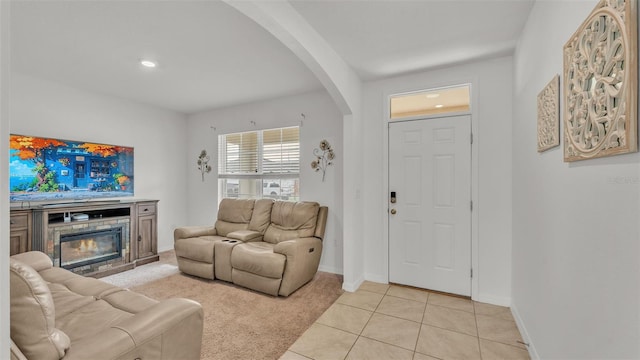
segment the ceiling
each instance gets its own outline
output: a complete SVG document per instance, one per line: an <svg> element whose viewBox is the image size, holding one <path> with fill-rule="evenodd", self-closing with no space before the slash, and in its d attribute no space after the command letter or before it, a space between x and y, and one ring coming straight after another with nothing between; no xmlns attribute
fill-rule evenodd
<svg viewBox="0 0 640 360"><path fill-rule="evenodd" d="M318 90L323 86L292 52L257 24L223 2L182 0L166 1L14 1L11 5L11 63L13 71L79 88L189 114L217 108ZM355 71L364 81L377 79L512 53L534 0L486 1L481 0L363 1L312 1L292 0L291 4ZM142 58L157 61L156 69L144 69L138 62Z"/></svg>

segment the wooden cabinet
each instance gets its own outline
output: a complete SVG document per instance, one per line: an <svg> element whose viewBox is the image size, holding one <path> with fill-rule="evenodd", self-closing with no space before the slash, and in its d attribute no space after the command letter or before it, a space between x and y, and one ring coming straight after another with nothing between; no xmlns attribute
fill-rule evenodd
<svg viewBox="0 0 640 360"><path fill-rule="evenodd" d="M148 202L142 202L135 204L136 226L136 234L135 238L137 245L135 255L137 265L158 260L157 249L157 201L150 201Z"/></svg>
<svg viewBox="0 0 640 360"><path fill-rule="evenodd" d="M61 239L63 235L101 230L108 228L119 228L121 232L120 252L122 256L100 262L79 266L72 270L83 275L99 277L130 269L136 266L159 260L157 243L158 239L157 208L158 200L148 200L125 199L121 200L85 201L66 203L39 204L28 207L15 207L10 210L10 255L33 250L42 251L50 257L56 267L61 265ZM76 219L73 215L84 215Z"/></svg>
<svg viewBox="0 0 640 360"><path fill-rule="evenodd" d="M21 210L19 211L12 211L10 217L10 255L26 252L31 250L31 210Z"/></svg>

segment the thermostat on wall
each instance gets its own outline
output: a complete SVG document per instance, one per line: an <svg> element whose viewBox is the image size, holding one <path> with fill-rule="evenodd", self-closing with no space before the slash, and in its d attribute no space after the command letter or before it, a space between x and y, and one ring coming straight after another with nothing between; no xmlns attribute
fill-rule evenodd
<svg viewBox="0 0 640 360"><path fill-rule="evenodd" d="M74 213L76 214L72 214L72 217L71 215L73 221L81 221L88 220L89 218L88 214L78 213Z"/></svg>

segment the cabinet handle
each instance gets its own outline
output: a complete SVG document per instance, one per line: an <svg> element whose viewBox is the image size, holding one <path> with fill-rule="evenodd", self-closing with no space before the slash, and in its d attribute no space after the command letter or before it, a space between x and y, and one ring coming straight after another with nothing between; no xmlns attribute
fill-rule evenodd
<svg viewBox="0 0 640 360"><path fill-rule="evenodd" d="M137 241L140 242L142 241L142 236L140 235L138 235L138 237Z"/></svg>
<svg viewBox="0 0 640 360"><path fill-rule="evenodd" d="M148 208L144 208L143 211L146 212L150 210Z"/></svg>

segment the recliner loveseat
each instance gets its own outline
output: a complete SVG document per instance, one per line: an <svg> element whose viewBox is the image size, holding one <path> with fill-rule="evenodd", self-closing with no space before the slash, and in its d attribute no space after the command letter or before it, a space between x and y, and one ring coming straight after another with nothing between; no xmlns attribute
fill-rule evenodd
<svg viewBox="0 0 640 360"><path fill-rule="evenodd" d="M317 271L322 251L322 243L329 209L314 202L275 201L270 199L223 199L219 205L218 218L214 226L194 226L177 228L174 232L174 245L179 269L184 273L208 279L218 279L275 296L287 296L311 280Z"/></svg>

